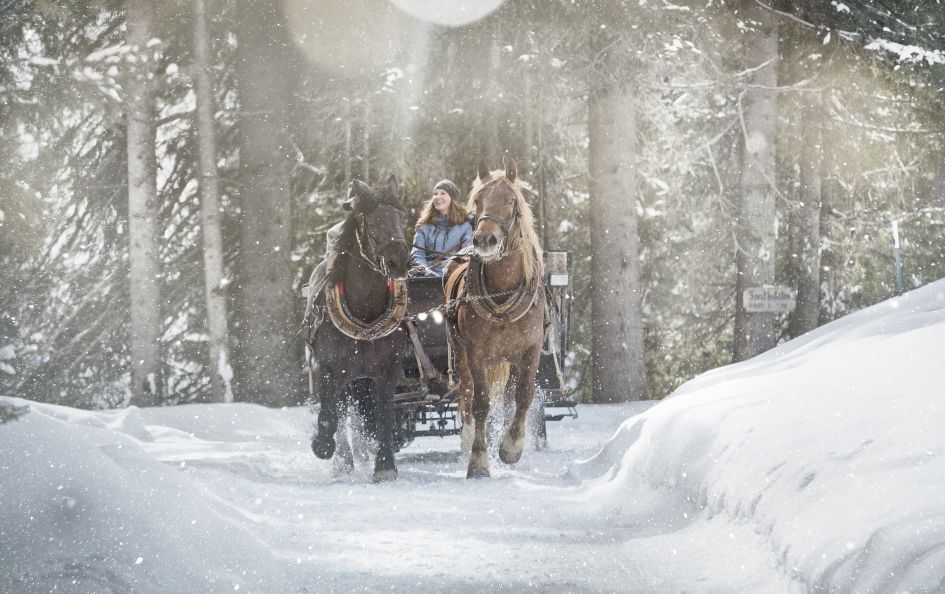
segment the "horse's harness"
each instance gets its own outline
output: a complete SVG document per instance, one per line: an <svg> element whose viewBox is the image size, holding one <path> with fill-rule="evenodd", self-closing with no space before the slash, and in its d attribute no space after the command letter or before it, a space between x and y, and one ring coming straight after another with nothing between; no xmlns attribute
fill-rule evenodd
<svg viewBox="0 0 945 594"><path fill-rule="evenodd" d="M422 313L407 316L408 294L405 280L394 280L383 259L376 256L393 243L401 242L406 246L406 240L394 238L378 248L367 230L363 211L354 215L359 217L356 233L357 252L340 252L359 259L375 272L385 277L388 289L388 306L381 318L369 323L356 319L347 308L343 280L325 287L326 309L335 327L349 338L364 341L373 341L390 335L404 322L412 323L419 317L424 317ZM522 318L530 309L539 295L543 277L538 256L534 254L529 281L523 280L515 289L499 293L487 293L482 272L483 260L474 255L460 265L444 282L446 297L445 303L430 310L442 311L452 327L450 333L458 337L455 323L459 305L469 304L479 317L492 323L512 323ZM486 210L476 218L474 229L484 220L491 220L502 230L506 239L519 221L517 209L513 206L512 214L508 221ZM396 205L376 200L369 213L382 204L398 209ZM499 304L495 298L510 297ZM504 257L505 240L499 258Z"/></svg>
<svg viewBox="0 0 945 594"><path fill-rule="evenodd" d="M475 255L453 272L444 283L448 300L454 303L447 318L455 321L460 303L468 303L479 317L492 323L512 323L522 318L530 309L539 294L543 276L537 252L533 253L531 274L525 276L516 289L498 294L489 294L486 288L483 273L483 261ZM476 218L474 228L478 228L479 224L485 220L491 221L503 231L504 237L498 259L505 257L510 233L519 221L517 203L513 201L511 215L507 221L489 211L484 211ZM503 176L486 183L489 185L501 181L512 187L511 183ZM509 297L503 303L497 303L494 298L502 296Z"/></svg>
<svg viewBox="0 0 945 594"><path fill-rule="evenodd" d="M347 305L344 282L342 279L325 287L325 308L334 326L343 334L355 340L372 341L388 336L399 328L407 312L408 300L406 282L402 279L394 280L384 259L380 254L388 247L398 242L406 247L406 239L394 237L379 247L367 229L365 215L382 205L398 210L402 210L398 205L385 201L371 201L372 207L367 210L360 210L353 215L357 217L355 237L358 248L356 252L342 251L338 254L346 254L363 262L367 267L385 278L387 289L387 307L384 313L376 320L366 323L352 315Z"/></svg>

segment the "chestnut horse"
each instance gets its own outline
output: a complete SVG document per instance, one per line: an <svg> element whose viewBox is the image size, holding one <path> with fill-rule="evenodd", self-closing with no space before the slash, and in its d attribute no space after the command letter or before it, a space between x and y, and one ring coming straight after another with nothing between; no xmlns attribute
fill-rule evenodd
<svg viewBox="0 0 945 594"><path fill-rule="evenodd" d="M514 394L514 413L499 447L499 458L508 465L517 462L522 454L526 433L526 415L535 395L535 379L543 338L545 305L542 286L541 249L534 229L532 212L524 197L514 161L508 161L505 170L490 171L481 163L466 207L476 215L472 255L466 262L452 261L443 277L447 301L454 305L449 312L451 336L459 374L464 441L473 433L467 478L489 477L489 469L486 439L486 424L490 407L490 390L495 389Z"/></svg>

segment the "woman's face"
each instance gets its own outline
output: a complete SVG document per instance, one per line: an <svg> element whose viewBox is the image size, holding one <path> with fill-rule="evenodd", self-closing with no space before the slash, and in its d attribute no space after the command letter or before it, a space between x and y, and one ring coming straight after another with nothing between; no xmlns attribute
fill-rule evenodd
<svg viewBox="0 0 945 594"><path fill-rule="evenodd" d="M448 212L451 202L451 198L448 193L441 189L436 189L433 193L432 199L434 207L438 213L445 214Z"/></svg>

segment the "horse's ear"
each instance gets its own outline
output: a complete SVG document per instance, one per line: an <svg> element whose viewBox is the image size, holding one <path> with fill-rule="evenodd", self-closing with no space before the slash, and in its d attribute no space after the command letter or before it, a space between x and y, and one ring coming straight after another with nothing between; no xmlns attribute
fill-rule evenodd
<svg viewBox="0 0 945 594"><path fill-rule="evenodd" d="M364 196L370 196L372 192L371 188L366 184L358 179L354 179L349 183L347 198L342 205L344 210L350 211L355 210L358 205L358 199Z"/></svg>
<svg viewBox="0 0 945 594"><path fill-rule="evenodd" d="M480 160L478 166L477 174L480 181L484 180L490 177L490 172L484 161Z"/></svg>
<svg viewBox="0 0 945 594"><path fill-rule="evenodd" d="M358 179L353 179L349 185L348 194L348 198L350 199L361 196L361 197L370 196L373 194L373 190L365 183Z"/></svg>
<svg viewBox="0 0 945 594"><path fill-rule="evenodd" d="M395 175L391 175L389 179L387 184L387 188L391 195L395 197L399 197L399 185Z"/></svg>
<svg viewBox="0 0 945 594"><path fill-rule="evenodd" d="M505 161L505 176L509 181L514 183L517 175L517 167L514 159L508 158Z"/></svg>

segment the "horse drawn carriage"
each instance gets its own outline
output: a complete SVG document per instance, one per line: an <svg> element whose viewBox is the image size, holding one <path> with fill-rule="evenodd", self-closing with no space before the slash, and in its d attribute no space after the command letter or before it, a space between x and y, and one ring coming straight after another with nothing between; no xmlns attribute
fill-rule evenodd
<svg viewBox="0 0 945 594"><path fill-rule="evenodd" d="M569 260L567 252L543 252L534 229L533 217L513 162L507 162L505 171L480 167L469 200L476 217L471 249L464 257L450 261L443 278L406 278L407 250L403 232L406 214L394 176L385 187L372 188L357 180L351 183L345 208L349 211L327 260L313 271L304 325L310 355L310 388L321 402L311 451L322 460L334 457L338 447L346 471L354 467L344 428L348 410L360 410L367 432L378 442L373 481L393 480L397 475L394 453L419 435L445 436L462 432L464 448L469 448L468 478L489 476L486 429L496 417L489 414L493 403L510 414L503 424L499 458L506 463L518 462L524 447L528 417L539 448L546 443L545 422L577 415L562 371L569 338L570 288Z"/></svg>

